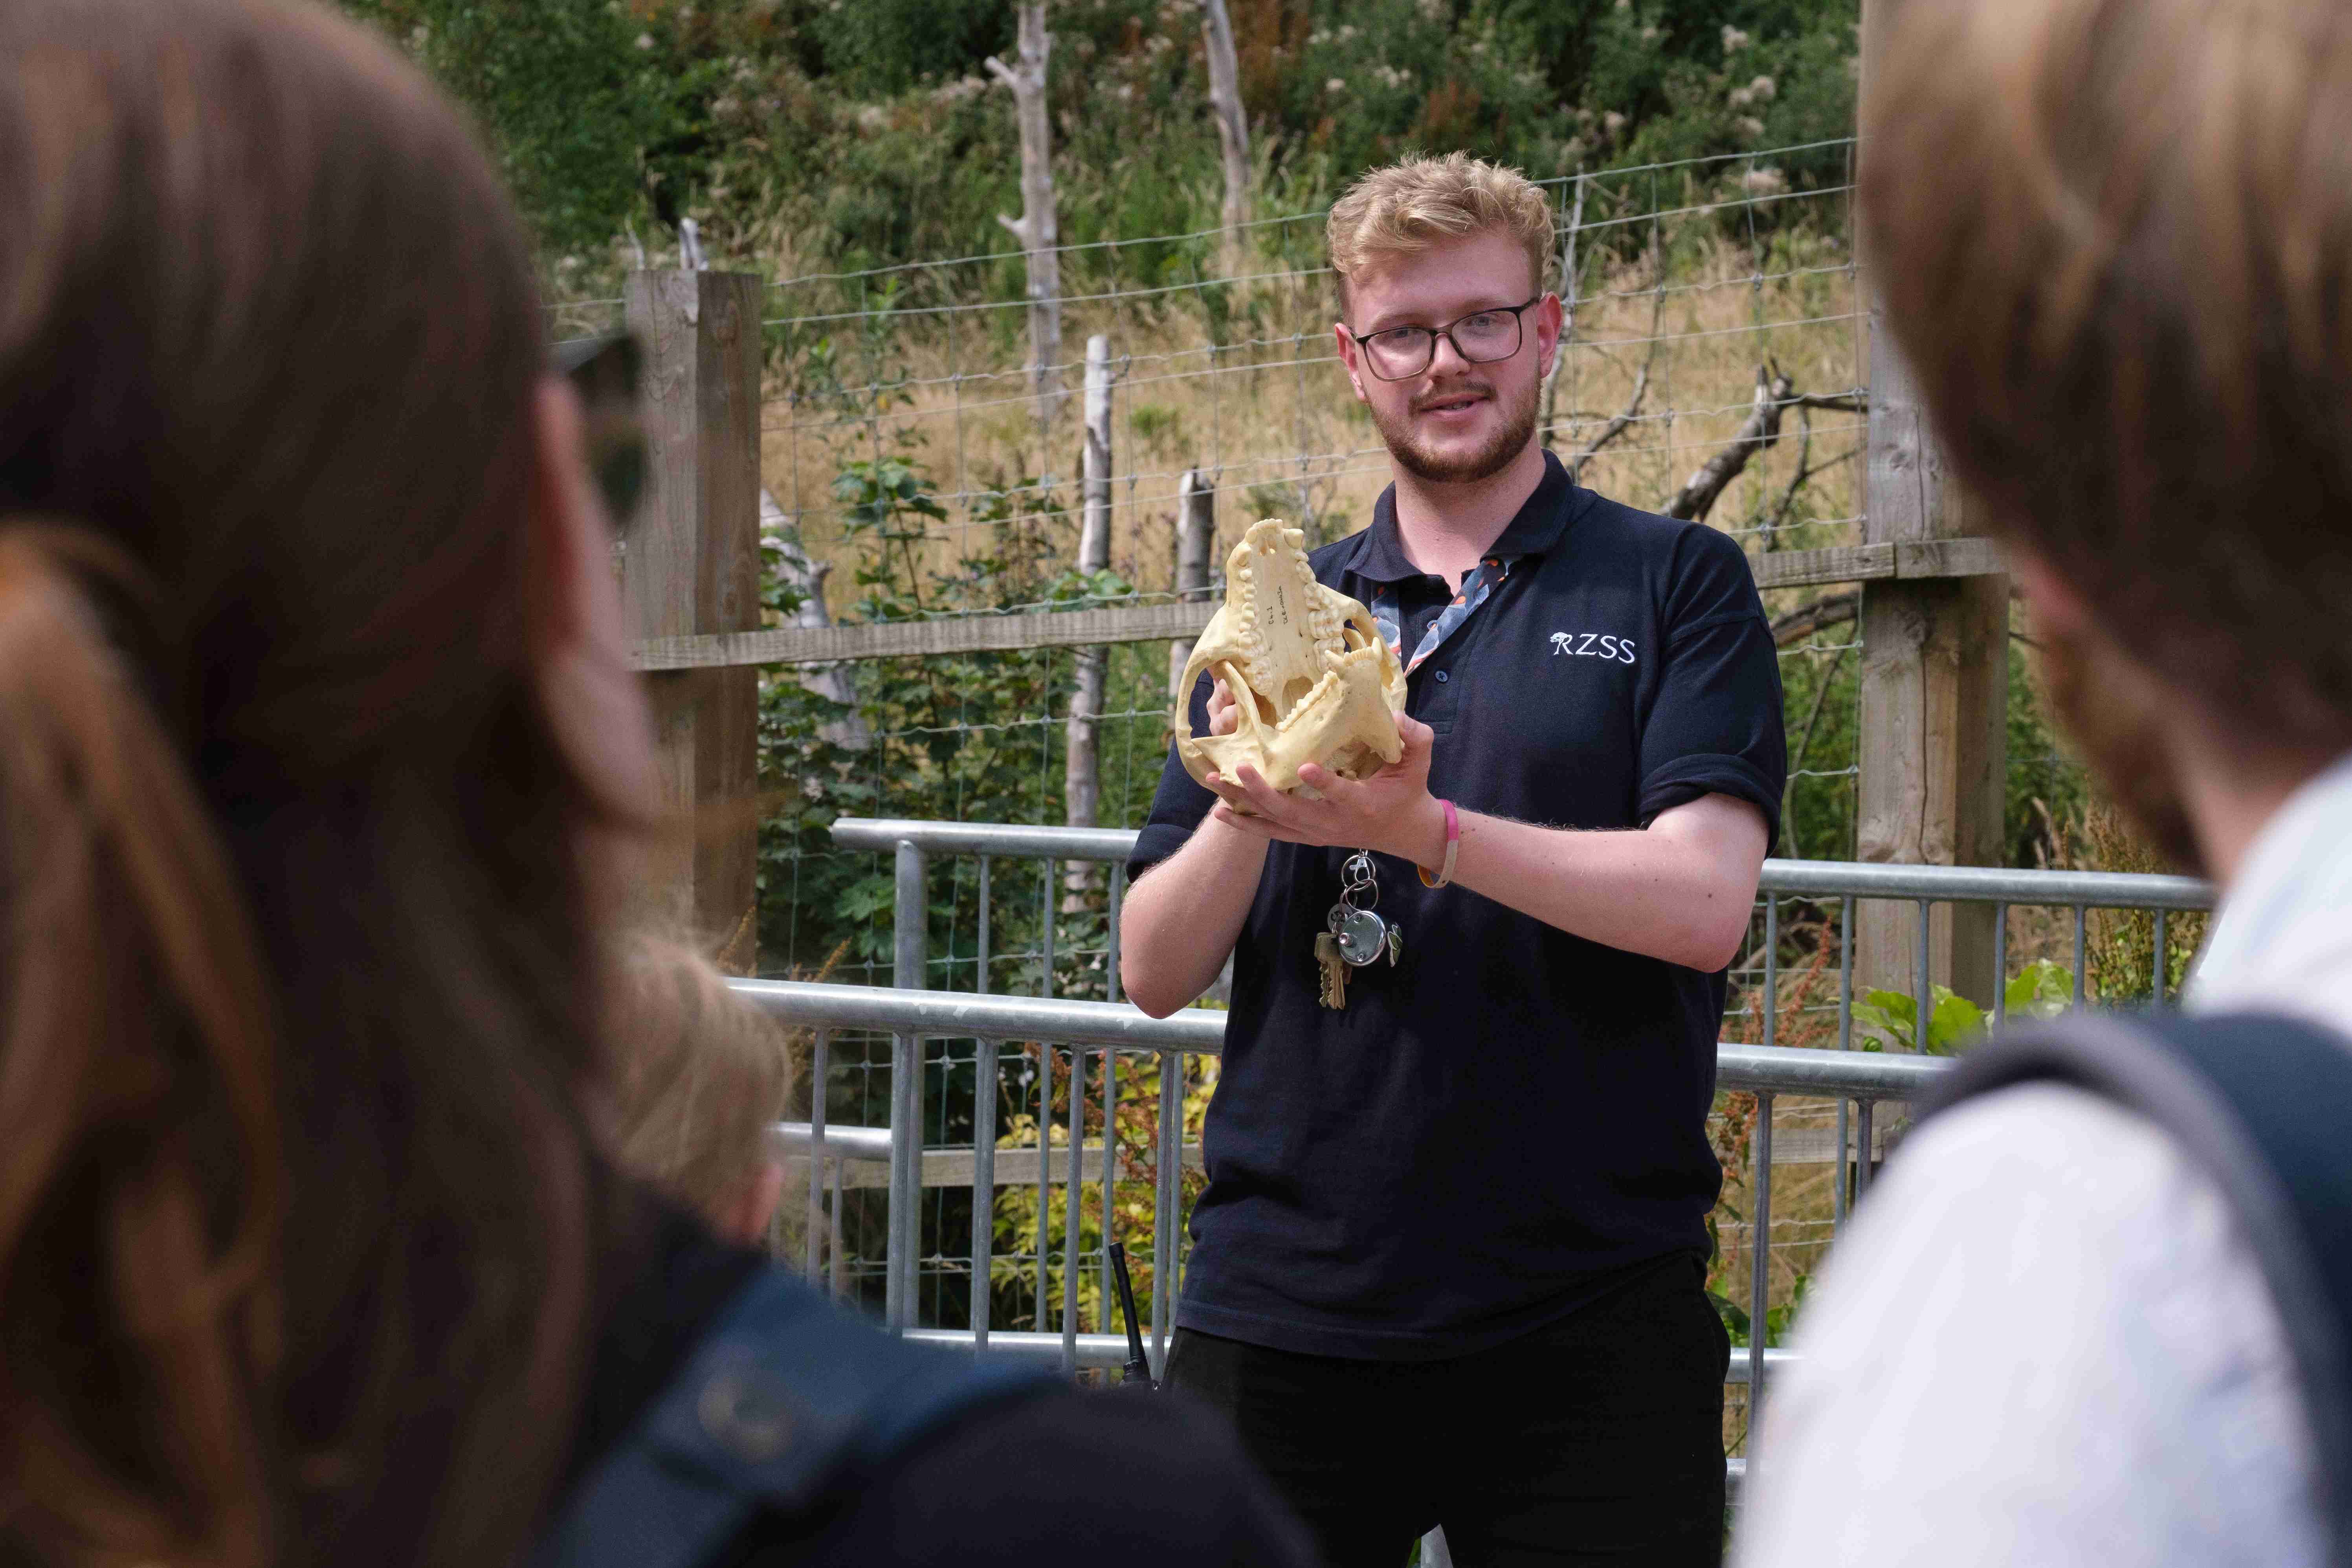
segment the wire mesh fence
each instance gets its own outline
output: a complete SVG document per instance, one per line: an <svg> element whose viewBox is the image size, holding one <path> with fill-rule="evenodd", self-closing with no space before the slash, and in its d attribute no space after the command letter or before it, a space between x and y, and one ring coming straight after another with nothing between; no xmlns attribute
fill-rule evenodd
<svg viewBox="0 0 2352 1568"><path fill-rule="evenodd" d="M915 868L895 915L925 927L899 953L923 955L870 1010L866 988L768 987L767 1003L804 1022L834 1025L816 1047L832 1092L822 1112L828 1126L893 1130L888 1037L857 1035L858 1020L898 1009L940 1025L921 1034L920 1157L904 1196L919 1212L894 1247L884 1152L866 1152L809 1212L830 1214L833 1237L804 1250L826 1260L836 1287L881 1311L898 1270L907 1325L967 1336L982 1329L1029 1342L1008 1349L1107 1367L1119 1361L1107 1244L1118 1239L1135 1260L1147 1334L1159 1344L1188 1250L1181 1222L1201 1187L1200 1141L1218 1058L1195 1030L1129 1033L1124 1009L999 1005L993 974L1013 980L1016 997L1116 994L1116 952L1061 942L1059 855L1109 859L1113 904L1127 836L974 825L851 821L839 833ZM1980 1024L2083 1001L2170 996L2180 986L2211 889L2169 877L1779 862L1767 864L1748 980L1735 986L1718 1060L1723 1087L1706 1128L1725 1184L1709 1227L1716 1245L1708 1282L1737 1336L1775 1343L1848 1211L1902 1129L1910 1092ZM2001 989L1984 1019L1928 982L1926 962L1932 906L1967 903L1990 914ZM1872 990L1853 962L1858 906L1914 905L1918 948L1900 994ZM1042 950L1002 953L992 944L1006 899L1014 909L1033 894L1046 901ZM1746 1440L1747 1389L1732 1388L1726 1443L1738 1452ZM961 922L936 920L942 882L968 889ZM958 992L985 989L989 1005L946 1012ZM970 1037L984 1014L1004 1026L1001 1041ZM1740 1359L1733 1384L1754 1375L1759 1359Z"/></svg>
<svg viewBox="0 0 2352 1568"><path fill-rule="evenodd" d="M1336 362L1336 280L1324 263L1324 212L1253 223L1239 276L1216 270L1217 231L1063 247L1060 342L1104 339L1096 364L1108 373L1108 570L1079 571L1086 357L1074 351L1042 373L1032 361L1024 266L1019 251L782 279L769 289L761 434L778 614L807 624L940 619L1175 600L1181 513L1188 489L1213 491L1216 565L1250 521L1279 515L1320 544L1364 526L1389 472L1385 449ZM1542 440L1588 485L1633 504L1699 518L1738 537L1752 557L1860 542L1866 352L1851 245L1850 141L1549 179L1567 329L1538 412ZM761 953L768 972L872 979L889 952L880 923L887 871L835 850L823 830L835 814L1007 821L1062 821L1069 702L1085 653L1033 648L772 671L765 679L767 785L783 802L763 847ZM1842 858L1853 851L1859 640L1853 592L1802 586L1769 592L1790 712L1787 852ZM1169 644L1111 647L1096 746L1101 826L1136 826L1147 812L1169 742ZM1103 909L1100 879L1072 907L1073 935Z"/></svg>

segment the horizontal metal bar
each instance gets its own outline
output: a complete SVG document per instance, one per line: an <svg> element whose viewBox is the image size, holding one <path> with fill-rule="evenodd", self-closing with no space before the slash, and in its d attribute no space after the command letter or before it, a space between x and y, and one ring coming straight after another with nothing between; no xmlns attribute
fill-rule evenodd
<svg viewBox="0 0 2352 1568"><path fill-rule="evenodd" d="M2210 910L2215 901L2212 885L2194 878L2145 874L1785 859L1765 860L1759 891L1814 897L1838 897L2179 910ZM843 817L833 827L834 841L845 847L887 850L905 841L928 853L1118 862L1131 857L1139 835L1134 830Z"/></svg>
<svg viewBox="0 0 2352 1568"><path fill-rule="evenodd" d="M1843 1096L1878 1100L1908 1100L1919 1097L1953 1064L1948 1058L1906 1054L1789 1047L1726 1042L1717 1044L1717 1085L1722 1088L1831 1098Z"/></svg>
<svg viewBox="0 0 2352 1568"><path fill-rule="evenodd" d="M946 1037L1033 1041L1150 1051L1174 1050L1213 1055L1222 1049L1225 1014L1214 1009L1185 1009L1164 1019L1152 1019L1129 1004L772 981L732 980L730 986L771 1016L790 1024Z"/></svg>
<svg viewBox="0 0 2352 1568"><path fill-rule="evenodd" d="M2031 905L2087 905L2096 907L2200 910L2212 908L2216 897L2210 884L2197 879L2169 875L1812 860L1767 859L1759 890L1808 896L1916 900L1958 902L2009 902Z"/></svg>
<svg viewBox="0 0 2352 1568"><path fill-rule="evenodd" d="M983 1354L1031 1360L1044 1364L1059 1364L1065 1337L1058 1332L1012 1331L992 1329ZM1077 1365L1082 1368L1116 1368L1124 1366L1129 1350L1124 1334L1082 1333L1077 1336ZM975 1337L970 1329L913 1329L902 1336L909 1341L971 1353ZM1779 1347L1768 1347L1764 1358L1768 1378L1794 1365L1799 1358L1793 1352ZM1735 1357L1724 1381L1728 1384L1744 1384L1748 1373L1745 1355Z"/></svg>
<svg viewBox="0 0 2352 1568"><path fill-rule="evenodd" d="M888 1127L866 1127L827 1123L824 1133L825 1154L830 1158L873 1162L887 1162L890 1151L890 1134ZM816 1142L809 1122L779 1122L771 1125L767 1137L772 1153L786 1157L805 1157Z"/></svg>
<svg viewBox="0 0 2352 1568"><path fill-rule="evenodd" d="M1043 1365L1060 1366L1066 1341L1062 1332L1017 1331L992 1328L985 1351L979 1353L1029 1361ZM1122 1368L1128 1356L1124 1334L1081 1333L1076 1336L1076 1364L1080 1368ZM970 1329L913 1329L902 1336L908 1341L971 1352L975 1337Z"/></svg>
<svg viewBox="0 0 2352 1568"><path fill-rule="evenodd" d="M730 985L772 1017L797 1025L927 1037L1034 1040L1133 1050L1175 1050L1211 1055L1221 1051L1227 1013L1213 1009L1185 1009L1164 1019L1151 1019L1128 1004L772 981L731 980ZM1718 1080L1722 1087L1886 1100L1915 1098L1951 1064L1945 1058L1898 1054L1811 1049L1727 1043L1718 1046Z"/></svg>
<svg viewBox="0 0 2352 1568"><path fill-rule="evenodd" d="M887 1184L884 1175L862 1168L866 1165L886 1163L889 1153L889 1129L831 1125L826 1129L825 1155L856 1165L841 1178L844 1187L859 1188ZM1838 1156L1837 1129L1828 1126L1780 1127L1771 1151L1775 1166L1832 1163ZM963 1188L973 1184L974 1151L962 1148L924 1149L921 1161L921 1184L928 1188ZM993 1181L996 1187L1034 1185L1040 1175L1035 1146L1001 1145L995 1150ZM769 1129L769 1147L777 1159L806 1159L814 1142L809 1122L778 1122ZM1101 1146L1097 1142L1083 1146L1077 1164L1081 1182L1100 1177ZM1054 1184L1069 1179L1067 1148L1059 1144L1049 1179ZM1183 1144L1181 1166L1192 1169L1204 1168L1203 1146L1196 1142ZM1885 1154L1884 1130L1874 1153Z"/></svg>
<svg viewBox="0 0 2352 1568"><path fill-rule="evenodd" d="M983 854L1013 858L1118 861L1130 858L1139 835L1136 830L1009 824L959 823L914 819L868 819L844 817L835 820L832 830L835 842L845 847L888 850L903 840L927 852L953 855Z"/></svg>
<svg viewBox="0 0 2352 1568"><path fill-rule="evenodd" d="M887 1173L873 1167L887 1161L889 1150L888 1128L827 1128L826 1155L853 1162L840 1184L850 1189L887 1186ZM966 1189L973 1186L975 1157L972 1148L926 1148L921 1152L919 1180L921 1187ZM994 1150L992 1179L994 1187L1032 1186L1039 1180L1039 1158L1035 1146L1000 1146ZM806 1159L813 1143L806 1123L778 1123L770 1129L770 1147L780 1159ZM1076 1178L1082 1183L1099 1179L1103 1172L1101 1144L1094 1142L1081 1148ZM1056 1143L1047 1183L1055 1185L1073 1179L1067 1144ZM1202 1146L1196 1142L1183 1145L1181 1164L1192 1169L1203 1168ZM1832 1152L1824 1141L1814 1163L1827 1163ZM842 1138L844 1131L856 1135L853 1141Z"/></svg>

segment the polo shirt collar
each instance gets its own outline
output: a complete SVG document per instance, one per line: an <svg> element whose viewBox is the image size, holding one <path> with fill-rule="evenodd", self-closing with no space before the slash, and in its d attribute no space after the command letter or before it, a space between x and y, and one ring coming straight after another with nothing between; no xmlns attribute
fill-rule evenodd
<svg viewBox="0 0 2352 1568"><path fill-rule="evenodd" d="M1558 543L1575 509L1571 503L1581 492L1555 455L1548 450L1543 453L1544 475L1486 554L1508 560L1544 555ZM1377 498L1371 523L1357 536L1358 545L1343 570L1367 581L1386 584L1402 583L1426 575L1414 566L1402 548L1394 511L1393 483Z"/></svg>

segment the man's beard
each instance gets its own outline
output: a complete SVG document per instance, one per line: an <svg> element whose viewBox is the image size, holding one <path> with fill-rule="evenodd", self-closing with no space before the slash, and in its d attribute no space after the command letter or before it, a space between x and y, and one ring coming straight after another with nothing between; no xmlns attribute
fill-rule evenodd
<svg viewBox="0 0 2352 1568"><path fill-rule="evenodd" d="M2095 632L2054 633L2040 628L2040 668L2053 713L2130 826L2165 859L2187 873L2205 875L2203 851L2180 795L2144 675L2122 667L2123 654Z"/></svg>
<svg viewBox="0 0 2352 1568"><path fill-rule="evenodd" d="M1375 408L1375 423L1396 464L1417 479L1434 483L1465 483L1486 479L1508 467L1526 447L1535 433L1538 384L1531 383L1517 405L1505 407L1503 425L1492 439L1463 458L1436 456L1421 446L1413 427L1414 408L1409 408L1396 424ZM1478 391L1495 397L1495 389L1490 383L1472 382L1415 401L1422 405Z"/></svg>

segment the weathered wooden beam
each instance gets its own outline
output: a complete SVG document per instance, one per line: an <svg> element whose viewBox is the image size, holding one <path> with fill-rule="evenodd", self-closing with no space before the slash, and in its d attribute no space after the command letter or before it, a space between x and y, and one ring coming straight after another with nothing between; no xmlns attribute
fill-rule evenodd
<svg viewBox="0 0 2352 1568"><path fill-rule="evenodd" d="M1999 864L2004 847L2009 584L1996 568L1962 573L1950 568L1983 543L1969 538L1969 500L1930 426L1917 385L1900 354L1873 278L1874 258L1860 257L1870 331L1864 538L1936 568L1865 583L1862 597L1856 855L1862 861L1951 865ZM1996 910L1990 905L1934 905L1928 923L1927 974L1921 974L1919 922L1913 908L1866 900L1857 913L1856 982L1924 997L1932 980L1988 1005L2000 982L1994 966ZM1871 89L1879 20L1896 0L1864 0L1860 52L1865 96Z"/></svg>
<svg viewBox="0 0 2352 1568"><path fill-rule="evenodd" d="M771 629L716 636L656 637L639 641L633 649L634 667L647 671L826 662L1195 638L1219 605L1204 602L910 622ZM1759 588L1770 589L1886 579L1933 579L1999 574L2003 567L1990 540L1961 538L1869 544L1767 553L1751 559Z"/></svg>
<svg viewBox="0 0 2352 1568"><path fill-rule="evenodd" d="M780 628L720 637L677 637L640 641L632 651L636 668L652 670L927 656L1198 637L1217 606L1211 604L1171 604L1089 610L844 626L824 628Z"/></svg>
<svg viewBox="0 0 2352 1568"><path fill-rule="evenodd" d="M626 630L635 638L698 640L740 634L759 626L759 381L761 278L751 274L664 270L631 272L625 284L626 319L646 354L643 414L648 443L648 489L624 537L620 584ZM659 837L661 862L649 879L659 918L689 931L714 950L723 966L741 973L755 969L756 816L745 807L757 793L757 676L752 670L715 660L672 666L647 684L666 802L681 830Z"/></svg>
<svg viewBox="0 0 2352 1568"><path fill-rule="evenodd" d="M1801 551L1775 552L1750 559L1759 590L1869 581L1946 579L2000 574L2006 570L1995 542L1987 538L1959 537L1887 541Z"/></svg>

